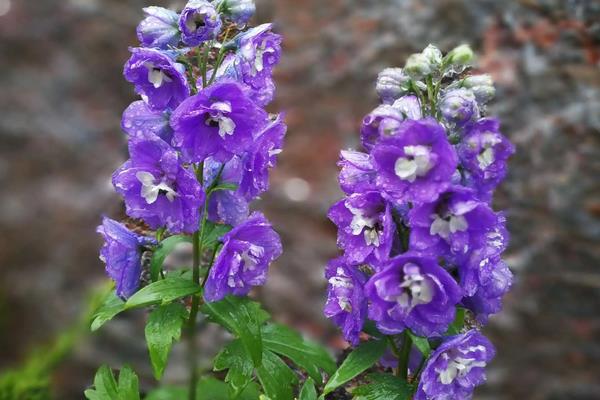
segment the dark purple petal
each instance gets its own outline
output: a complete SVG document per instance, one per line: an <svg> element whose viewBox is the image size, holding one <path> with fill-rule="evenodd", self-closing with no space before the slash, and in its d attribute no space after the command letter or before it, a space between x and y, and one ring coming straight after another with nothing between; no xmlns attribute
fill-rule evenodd
<svg viewBox="0 0 600 400"><path fill-rule="evenodd" d="M408 328L420 336L430 336L443 334L455 317L455 307L462 297L462 291L454 280L434 259L423 257L414 253L406 253L391 259L386 263L382 265L381 269L370 278L365 287L365 292L370 302L369 313L369 318L376 322L378 329L385 334L397 334Z"/></svg>
<svg viewBox="0 0 600 400"><path fill-rule="evenodd" d="M178 27L178 23L179 15L172 11L161 7L151 6L143 9L145 17L140 23L137 28L137 36L140 42L143 47L151 47L165 49L178 44L180 39L180 33Z"/></svg>
<svg viewBox="0 0 600 400"><path fill-rule="evenodd" d="M282 248L279 236L261 213L255 212L243 223L239 225L223 236L222 240L223 245L214 264L211 269L205 285L204 298L210 302L217 301L230 294L238 296L246 295L255 286L263 285L266 281L268 267L271 262L280 256Z"/></svg>
<svg viewBox="0 0 600 400"><path fill-rule="evenodd" d="M495 354L494 348L488 339L475 330L471 330L464 334L445 338L443 343L432 353L422 373L414 400L451 400L471 399L474 388L485 381L485 367L491 361Z"/></svg>
<svg viewBox="0 0 600 400"><path fill-rule="evenodd" d="M131 137L144 138L149 138L158 137L169 143L173 133L169 123L170 111L166 110L162 111L152 111L145 102L140 100L132 103L123 113L121 125L122 129Z"/></svg>
<svg viewBox="0 0 600 400"><path fill-rule="evenodd" d="M156 49L148 48L133 48L129 50L133 53L124 66L124 75L127 80L135 85L136 92L142 96L142 98L152 110L161 111L167 108L174 108L189 95L189 89L187 80L185 76L185 67L181 64L175 62L167 55Z"/></svg>
<svg viewBox="0 0 600 400"><path fill-rule="evenodd" d="M104 217L101 225L97 227L97 232L103 236L104 243L100 251L100 258L106 265L106 271L110 278L115 282L117 295L123 298L128 298L138 289L142 267L141 266L141 258L142 246L150 245L156 243L153 239L137 235L126 228L123 224L108 218Z"/></svg>

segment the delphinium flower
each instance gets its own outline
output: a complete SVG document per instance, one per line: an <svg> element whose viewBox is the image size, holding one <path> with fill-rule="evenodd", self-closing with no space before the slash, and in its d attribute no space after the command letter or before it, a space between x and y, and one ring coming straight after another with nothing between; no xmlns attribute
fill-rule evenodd
<svg viewBox="0 0 600 400"><path fill-rule="evenodd" d="M197 392L204 391L207 383L213 385L206 395L210 398L226 392L230 398L258 398L258 390L274 399L290 399L293 391L289 381L263 381L263 371L272 372L272 366L288 368L280 356L288 355L287 350L262 347L261 338L270 335L275 341L292 339L290 346L304 346L300 350L313 352L314 360L300 366L316 379L314 372L330 371L333 364L325 350L292 333L285 327L268 322L268 315L257 302L247 298L255 288L266 283L270 266L282 253L281 239L264 214L253 210L252 202L268 190L270 170L276 166L287 129L283 114L264 108L274 99L275 87L272 74L280 59L282 38L270 23L249 27L255 9L254 0L189 0L180 11L148 6L137 29L138 44L131 49L122 73L138 96L123 112L121 126L127 140L128 158L112 175L114 190L122 197L127 218L126 225L106 217L98 229L104 240L100 256L115 287L94 317L93 326L99 326L120 312L134 308L147 308L149 312L145 332L154 375L159 380L165 371L168 354L173 343L184 337L187 341L190 378L187 390L176 387L177 398L197 399ZM235 335L215 360L215 370L230 369L224 355L240 342L252 369L246 382L247 371L232 380L230 376L239 372L234 368L221 383L216 376L200 379L197 342L198 314ZM136 376L124 369L110 397L134 396L138 392ZM95 390L86 390L86 397L92 400L103 393L102 381L111 371L106 367L98 372ZM382 247L391 248L392 241L381 238ZM363 322L356 322L354 330L358 336ZM391 215L388 211L386 226L391 229ZM366 279L365 275L357 286L361 291ZM188 251L191 257L175 255Z"/></svg>
<svg viewBox="0 0 600 400"><path fill-rule="evenodd" d="M104 244L100 251L100 258L106 265L106 271L109 276L115 283L117 295L124 298L128 297L136 291L139 285L140 277L142 270L141 259L143 247L150 247L157 243L154 239L134 233L121 223L106 217L104 217L101 225L97 227L97 232L103 236Z"/></svg>
<svg viewBox="0 0 600 400"><path fill-rule="evenodd" d="M486 117L487 105L494 95L493 83L488 75L470 75L468 69L474 55L468 46L462 45L445 54L431 44L422 52L410 56L403 68L386 68L378 75L376 87L381 103L363 119L360 138L365 151L345 150L341 152L339 181L345 197L331 207L329 217L338 227L338 244L344 253L329 264L326 275L330 285L325 314L341 328L346 339L353 345L358 345L361 329L378 337L387 336L391 352L385 360L396 360L395 374L413 385L415 400L470 400L474 387L484 381L484 368L494 355L492 345L476 330L478 324L485 324L491 315L500 311L503 297L512 284L513 275L501 257L508 240L504 214L493 210L491 203L493 191L506 175L508 158L514 151L512 144L500 132L498 119ZM409 357L417 348L423 353L423 359L419 366L408 367Z"/></svg>
<svg viewBox="0 0 600 400"><path fill-rule="evenodd" d="M281 253L278 237L263 216L250 213L250 203L268 188L269 169L275 166L277 156L281 150L286 129L282 114L270 114L263 108L266 102L255 99L273 96L272 72L280 57L281 36L273 32L271 24L264 24L254 28L244 28L255 11L254 2L247 0L230 0L216 1L190 0L180 13L160 7L144 8L145 17L136 29L141 47L131 48L131 56L124 66L124 75L142 98L134 102L123 112L122 127L128 137L130 158L112 175L116 191L123 196L127 214L142 221L161 238L175 234L194 235L193 240L200 240L208 223L233 229L230 235L218 239L214 248L198 250L197 260L212 253L220 267L210 275L212 294L206 296L207 300L215 300L231 293L240 295L247 294L251 287L265 282L267 266ZM123 293L130 295L137 286L130 281ZM265 237L239 239L262 231ZM217 73L228 70L227 59L236 73ZM226 277L222 283L217 278L225 272Z"/></svg>

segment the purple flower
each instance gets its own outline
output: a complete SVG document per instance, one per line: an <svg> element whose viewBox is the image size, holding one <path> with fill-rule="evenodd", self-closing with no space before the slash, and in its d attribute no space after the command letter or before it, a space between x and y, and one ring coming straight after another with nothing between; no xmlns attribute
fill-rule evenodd
<svg viewBox="0 0 600 400"><path fill-rule="evenodd" d="M179 18L179 28L182 34L182 41L189 46L196 46L205 41L215 39L220 31L222 26L222 22L218 13L214 5L207 1L201 0L190 0L183 9Z"/></svg>
<svg viewBox="0 0 600 400"><path fill-rule="evenodd" d="M235 191L229 190L218 190L213 192L210 197L208 205L208 219L216 223L223 223L234 226L241 224L246 220L249 214L249 200L239 193L239 189ZM218 184L228 184L239 185L242 174L242 161L239 156L234 156L231 160L224 164L218 162L211 158L207 158L204 162L204 185L206 189L218 178ZM222 175L217 176L220 170Z"/></svg>
<svg viewBox="0 0 600 400"><path fill-rule="evenodd" d="M464 400L471 399L474 388L485 381L485 367L495 355L495 351L490 341L474 329L464 334L449 337L432 353L424 369L413 400Z"/></svg>
<svg viewBox="0 0 600 400"><path fill-rule="evenodd" d="M259 89L268 86L268 82L271 80L272 70L279 61L281 50L281 36L272 32L272 24L262 24L238 35L235 40L238 46L238 49L234 63L238 74L247 85L255 89Z"/></svg>
<svg viewBox="0 0 600 400"><path fill-rule="evenodd" d="M248 98L243 86L236 82L230 81L222 81L209 86L197 94L186 99L173 113L171 117L171 125L174 130L173 145L181 150L185 160L189 162L199 162L209 156L213 156L218 162L226 162L235 155L241 155L252 145L255 135L262 130L267 121L267 113Z"/></svg>
<svg viewBox="0 0 600 400"><path fill-rule="evenodd" d="M392 259L370 278L365 287L365 292L370 302L369 313L369 318L376 322L378 329L385 334L397 334L408 328L418 336L430 336L443 334L455 316L455 307L462 297L461 289L450 275L431 258L423 257L415 253L406 253Z"/></svg>
<svg viewBox="0 0 600 400"><path fill-rule="evenodd" d="M158 111L152 111L144 101L139 100L132 103L124 112L122 118L121 127L130 137L143 138L149 138L158 137L169 143L172 136L172 130L169 124L170 110Z"/></svg>
<svg viewBox="0 0 600 400"><path fill-rule="evenodd" d="M399 127L404 120L404 116L400 110L388 104L382 104L377 107L363 119L361 130L361 143L366 150L370 151L381 138L395 135Z"/></svg>
<svg viewBox="0 0 600 400"><path fill-rule="evenodd" d="M342 168L339 175L339 181L341 189L347 194L375 189L375 182L376 172L373 167L370 155L366 153L350 150L340 151L340 160L337 165Z"/></svg>
<svg viewBox="0 0 600 400"><path fill-rule="evenodd" d="M266 76L264 80L257 80L252 76L248 75L249 71L240 67L237 59L241 56L232 54L228 54L223 60L215 75L215 80L234 80L244 85L247 89L248 97L259 106L264 107L273 100L275 92L275 86L271 76ZM200 78L197 85L200 91L202 88L202 81ZM212 76L212 70L206 75Z"/></svg>
<svg viewBox="0 0 600 400"><path fill-rule="evenodd" d="M104 217L101 225L97 227L97 232L103 236L104 243L100 251L100 258L106 265L106 270L109 276L116 284L116 293L119 297L126 298L130 297L138 288L142 269L141 264L142 247L157 244L153 239L135 234L128 229L122 224L109 218Z"/></svg>
<svg viewBox="0 0 600 400"><path fill-rule="evenodd" d="M386 68L379 73L376 83L376 90L383 103L390 104L399 98L409 90L407 86L410 79L401 68Z"/></svg>
<svg viewBox="0 0 600 400"><path fill-rule="evenodd" d="M287 128L283 120L283 114L279 114L275 119L271 121L255 136L255 140L253 148L242 156L242 162L243 171L239 185L238 192L248 200L252 200L268 189L269 185L269 169L275 167L277 160L277 155L282 152L283 141Z"/></svg>
<svg viewBox="0 0 600 400"><path fill-rule="evenodd" d="M463 125L472 119L477 117L479 113L477 102L472 91L460 88L462 89L453 89L448 91L441 100L440 107L441 113L445 120L459 126Z"/></svg>
<svg viewBox="0 0 600 400"><path fill-rule="evenodd" d="M514 148L507 138L499 132L499 121L494 118L486 118L466 127L466 133L458 147L458 154L465 171L467 184L476 190L482 199L487 200L491 198L491 191L505 178L507 167L507 160L514 152Z"/></svg>
<svg viewBox="0 0 600 400"><path fill-rule="evenodd" d="M378 191L368 191L368 192L352 194L332 206L327 216L338 226L338 246L344 249L348 261L358 263L362 262L373 257L378 260L386 260L389 256L396 230L391 213L391 208Z"/></svg>
<svg viewBox="0 0 600 400"><path fill-rule="evenodd" d="M494 258L485 258L478 266L478 286L476 292L471 296L463 299L462 304L473 312L478 320L482 323L486 323L490 314L494 314L500 311L502 307L502 298L508 291L512 284L513 275L507 265L498 257Z"/></svg>
<svg viewBox="0 0 600 400"><path fill-rule="evenodd" d="M141 95L143 99L152 110L160 111L166 108L174 108L189 95L189 89L185 73L185 68L182 64L176 63L168 56L156 49L146 48L130 48L132 55L126 63L124 69L124 75L127 80L135 85L136 92Z"/></svg>
<svg viewBox="0 0 600 400"><path fill-rule="evenodd" d="M180 39L180 33L178 27L178 23L179 15L172 11L161 7L151 6L143 9L145 17L137 27L137 36L140 42L143 47L151 47L165 49L178 44Z"/></svg>
<svg viewBox="0 0 600 400"><path fill-rule="evenodd" d="M434 256L448 255L454 262L461 263L474 251L485 246L488 233L493 232L499 222L498 217L488 205L478 200L472 190L462 187L456 186L441 194L436 202L417 205L409 213L409 225L411 229L410 240L410 248Z"/></svg>
<svg viewBox="0 0 600 400"><path fill-rule="evenodd" d="M416 121L408 120L402 123L394 136L388 137L379 141L371 153L378 173L377 184L392 199L400 204L408 201L417 203L435 201L440 193L444 191L449 185L450 179L456 170L457 162L457 157L445 134L444 128L433 119L430 118Z"/></svg>
<svg viewBox="0 0 600 400"><path fill-rule="evenodd" d="M204 296L207 301L211 302L219 300L230 294L241 296L248 294L252 287L264 284L266 280L268 267L271 262L280 256L282 248L279 236L261 213L256 212L251 215L249 219L226 234L222 238L223 246L219 253L206 281Z"/></svg>
<svg viewBox="0 0 600 400"><path fill-rule="evenodd" d="M130 159L123 164L113 175L113 184L117 192L124 197L127 214L134 218L142 218L153 230L165 226L172 233L186 232L190 233L198 229L199 217L199 208L204 200L204 193L193 172L183 168L178 158L177 152L161 139L147 139L131 138L129 142Z"/></svg>
<svg viewBox="0 0 600 400"><path fill-rule="evenodd" d="M325 272L325 276L328 281L328 296L324 311L325 316L330 319L341 328L344 336L346 340L355 346L359 343L359 336L363 326L367 313L367 302L363 290L366 279L365 275L359 270L357 265L348 264L347 261L340 257L329 262Z"/></svg>
<svg viewBox="0 0 600 400"><path fill-rule="evenodd" d="M255 14L256 8L254 0L223 0L225 4L224 13L234 22L239 25L243 25L247 23L250 18Z"/></svg>

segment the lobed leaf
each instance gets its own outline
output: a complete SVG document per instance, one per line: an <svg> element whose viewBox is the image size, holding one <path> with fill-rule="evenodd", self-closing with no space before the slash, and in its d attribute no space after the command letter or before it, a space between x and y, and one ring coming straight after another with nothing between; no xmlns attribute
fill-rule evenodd
<svg viewBox="0 0 600 400"><path fill-rule="evenodd" d="M88 400L140 400L139 391L139 382L137 376L130 367L124 366L120 372L118 384L112 372L108 366L104 365L99 368L94 379L94 388L85 390L84 394Z"/></svg>
<svg viewBox="0 0 600 400"><path fill-rule="evenodd" d="M242 297L228 296L222 300L217 302L207 303L202 307L202 311L214 322L219 324L240 339L245 349L251 357L253 363L256 367L260 366L262 357L263 349L261 333L261 326L270 316L263 310L258 303L250 301L248 298Z"/></svg>
<svg viewBox="0 0 600 400"><path fill-rule="evenodd" d="M182 304L176 303L164 305L158 307L150 313L145 329L145 335L154 375L157 380L161 378L167 365L168 357L173 343L179 340L181 335L182 326L188 315L186 308Z"/></svg>
<svg viewBox="0 0 600 400"><path fill-rule="evenodd" d="M288 400L293 399L293 386L297 385L298 379L296 375L284 361L275 354L267 350L263 354L262 359L262 363L256 370L256 374L263 388L265 394L272 400Z"/></svg>
<svg viewBox="0 0 600 400"><path fill-rule="evenodd" d="M389 374L377 373L368 375L369 383L355 388L352 392L353 396L360 396L361 399L368 400L409 400L411 397L411 388L404 380Z"/></svg>

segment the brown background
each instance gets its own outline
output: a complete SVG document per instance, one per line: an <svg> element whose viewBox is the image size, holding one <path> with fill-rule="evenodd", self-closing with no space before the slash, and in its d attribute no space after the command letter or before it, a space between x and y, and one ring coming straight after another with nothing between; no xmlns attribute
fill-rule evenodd
<svg viewBox="0 0 600 400"><path fill-rule="evenodd" d="M359 120L377 104L373 86L378 71L385 67L402 65L408 55L433 42L446 51L459 43L470 43L479 54L479 69L495 76L499 94L489 110L502 118L504 131L518 145L508 179L496 195L496 208L507 209L512 240L507 258L518 279L504 310L487 329L498 348L498 355L489 372L489 384L477 391L475 399L588 400L600 398L600 206L598 178L600 171L600 1L525 0L521 1L465 0L259 0L257 22L274 20L285 37L284 56L276 74L279 95L271 110L286 110L289 129L285 149L272 179L272 189L258 206L265 210L284 240L284 254L272 269L269 284L257 293L278 319L335 344L335 330L320 316L325 294L324 263L336 253L334 227L324 218L329 205L340 196L336 181L336 160L339 149L357 146ZM0 13L11 7L0 19L0 368L17 365L32 346L45 342L78 317L86 292L103 279L103 268L96 256L100 241L94 231L102 213L118 218L122 208L109 183L110 174L126 157L125 143L119 128L121 111L135 98L132 89L120 75L128 45L135 45L135 27L146 4L173 5L178 2L129 0L0 0ZM143 343L143 314L118 319L79 346L55 375L56 399L78 399L99 364L131 362L143 378L144 387L153 386ZM166 380L178 381L186 374L180 361L184 349L177 348ZM208 331L204 349L211 353L215 345Z"/></svg>

